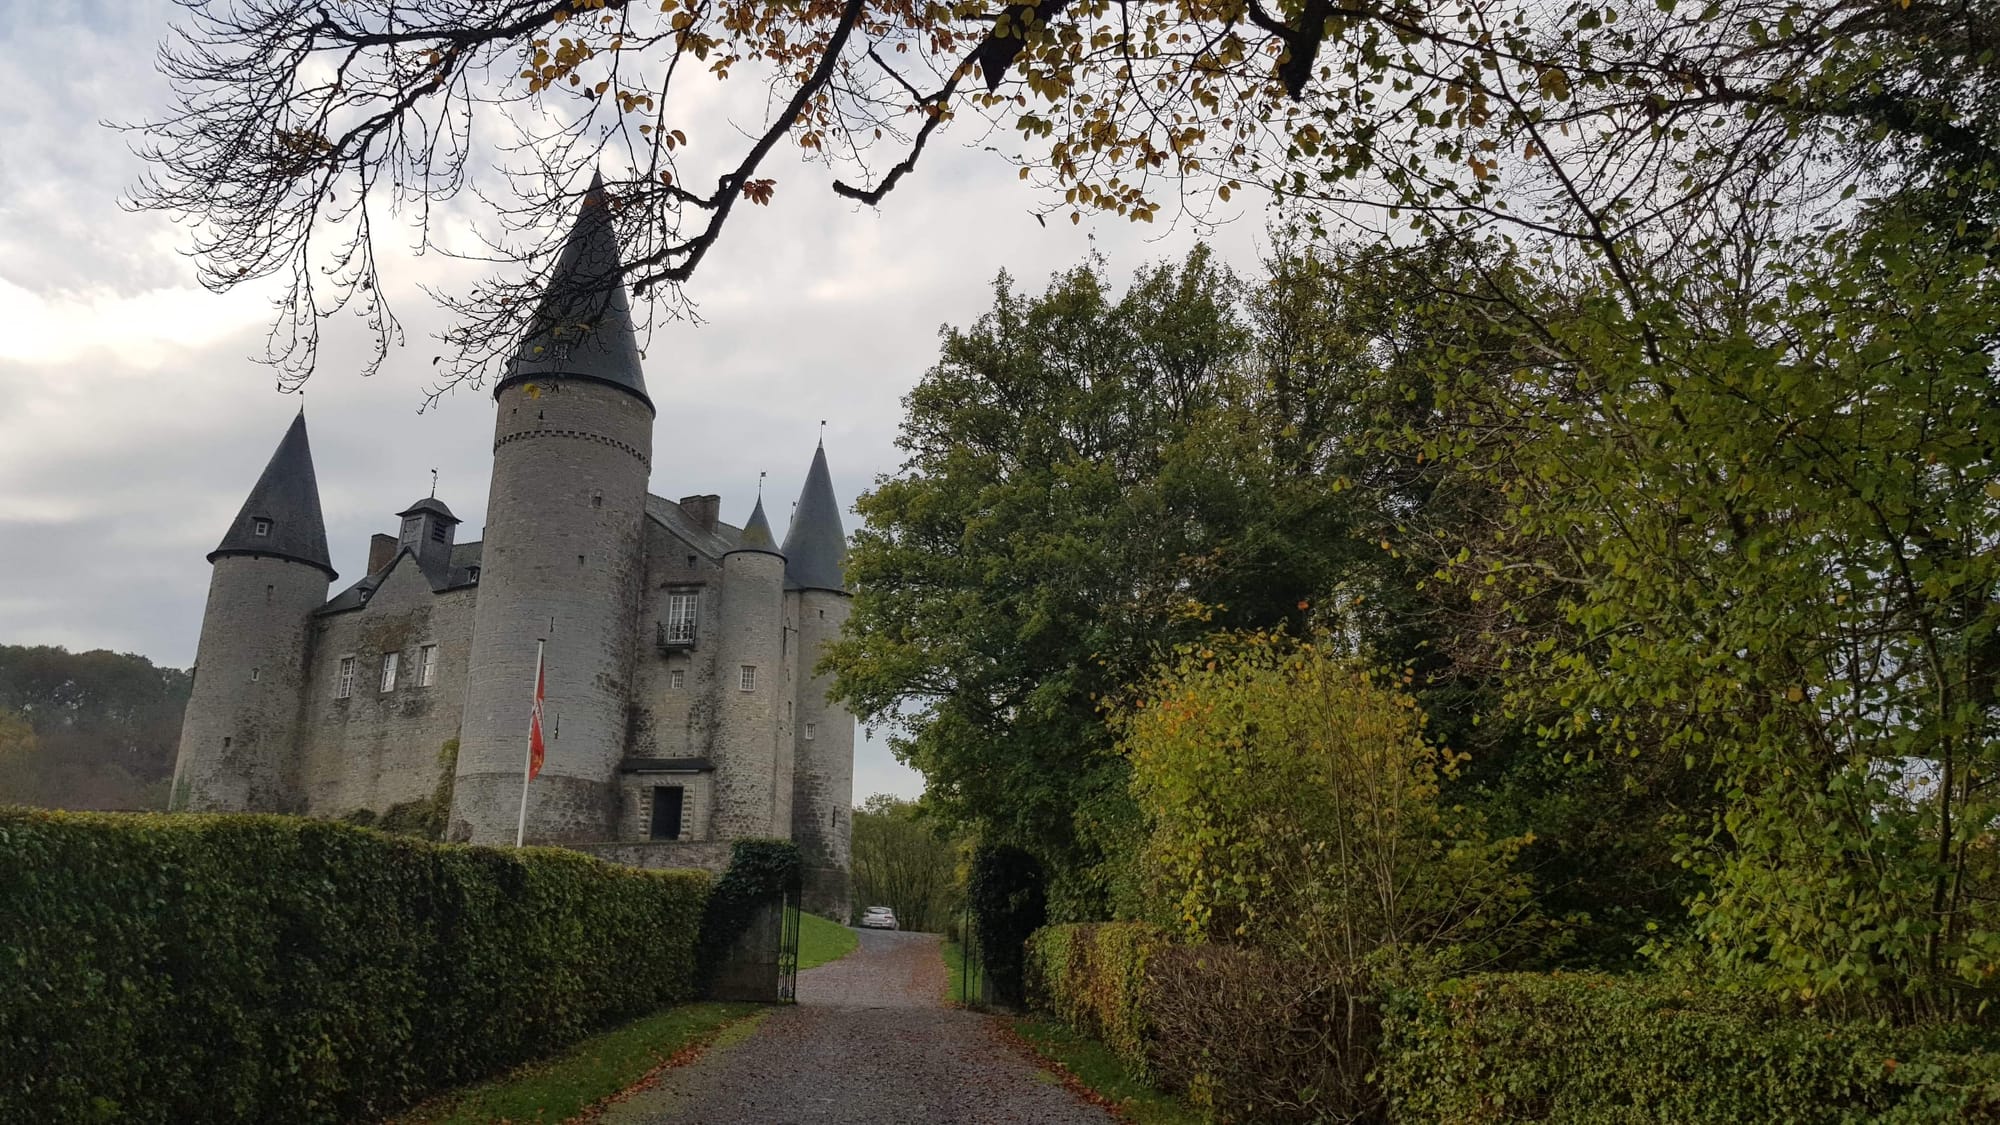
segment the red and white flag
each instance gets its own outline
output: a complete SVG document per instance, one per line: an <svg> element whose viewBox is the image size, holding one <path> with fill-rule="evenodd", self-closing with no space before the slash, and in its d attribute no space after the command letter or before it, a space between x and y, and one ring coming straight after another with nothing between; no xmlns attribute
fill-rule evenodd
<svg viewBox="0 0 2000 1125"><path fill-rule="evenodd" d="M545 750L543 731L544 675L541 658L538 652L537 680L531 717L529 757L528 762L527 777L531 780L538 775L543 765Z"/></svg>

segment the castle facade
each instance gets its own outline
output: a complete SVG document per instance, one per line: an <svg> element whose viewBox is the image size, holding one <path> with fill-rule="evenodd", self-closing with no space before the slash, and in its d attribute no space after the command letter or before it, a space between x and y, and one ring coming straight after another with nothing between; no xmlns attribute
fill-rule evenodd
<svg viewBox="0 0 2000 1125"><path fill-rule="evenodd" d="M373 536L365 576L336 594L305 421L295 419L217 549L174 781L174 808L392 820L416 808L444 812L447 839L489 844L535 843L564 844L637 866L720 868L737 837L792 838L805 854L807 909L847 912L854 721L812 669L850 610L842 573L845 539L823 446L814 453L783 545L774 538L760 499L742 528L722 522L712 493L670 500L648 493L654 423L603 191L592 185L530 330L497 386L494 462L483 538L460 543L457 518L434 496L403 509L397 534ZM539 644L543 646L545 763L522 797Z"/></svg>

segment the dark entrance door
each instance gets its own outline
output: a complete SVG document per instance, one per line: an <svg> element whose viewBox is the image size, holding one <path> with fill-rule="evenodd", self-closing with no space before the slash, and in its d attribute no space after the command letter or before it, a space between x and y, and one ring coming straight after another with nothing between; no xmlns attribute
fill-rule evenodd
<svg viewBox="0 0 2000 1125"><path fill-rule="evenodd" d="M681 833L684 790L681 786L662 786L653 788L653 801L650 836L655 839L677 839Z"/></svg>

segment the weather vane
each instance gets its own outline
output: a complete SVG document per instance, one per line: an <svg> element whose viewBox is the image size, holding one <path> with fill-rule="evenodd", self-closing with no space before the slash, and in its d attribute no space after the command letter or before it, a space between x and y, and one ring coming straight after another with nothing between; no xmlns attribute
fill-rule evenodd
<svg viewBox="0 0 2000 1125"><path fill-rule="evenodd" d="M437 468L433 468L430 472L431 476L431 490L430 492L431 498L435 498L437 487L439 472Z"/></svg>

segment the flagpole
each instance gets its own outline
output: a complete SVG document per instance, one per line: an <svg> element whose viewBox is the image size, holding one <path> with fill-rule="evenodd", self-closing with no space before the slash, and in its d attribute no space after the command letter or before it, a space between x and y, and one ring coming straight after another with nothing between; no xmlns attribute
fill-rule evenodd
<svg viewBox="0 0 2000 1125"><path fill-rule="evenodd" d="M527 739L528 747L524 763L523 784L520 806L516 844L517 848L523 846L528 796L528 789L533 767L533 738ZM536 706L540 705L539 695L541 686L545 640L538 640L535 684Z"/></svg>

